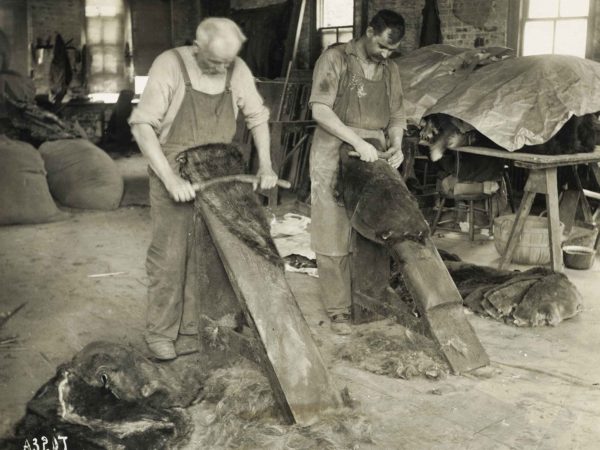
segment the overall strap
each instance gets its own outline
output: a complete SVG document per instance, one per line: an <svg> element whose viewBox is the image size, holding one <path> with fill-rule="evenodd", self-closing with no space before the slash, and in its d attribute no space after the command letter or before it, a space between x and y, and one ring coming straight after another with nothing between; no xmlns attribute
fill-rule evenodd
<svg viewBox="0 0 600 450"><path fill-rule="evenodd" d="M182 75L184 79L186 90L191 89L191 81L186 67L183 59L179 51L175 49L174 51L179 63L181 69Z"/></svg>
<svg viewBox="0 0 600 450"><path fill-rule="evenodd" d="M235 68L235 60L229 65L227 73L225 83L225 91L227 92L231 92L231 80L234 68Z"/></svg>

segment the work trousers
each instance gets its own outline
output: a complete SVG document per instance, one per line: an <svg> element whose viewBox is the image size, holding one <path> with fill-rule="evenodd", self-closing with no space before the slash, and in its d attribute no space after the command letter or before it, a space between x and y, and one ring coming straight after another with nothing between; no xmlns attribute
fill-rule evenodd
<svg viewBox="0 0 600 450"><path fill-rule="evenodd" d="M316 253L319 278L319 284L321 292L321 298L327 313L331 317L338 314L349 314L351 305L351 279L350 258L349 254L342 256L329 256Z"/></svg>
<svg viewBox="0 0 600 450"><path fill-rule="evenodd" d="M175 340L179 334L197 334L197 316L198 302L197 281L198 277L195 258L193 215L194 211L193 202L179 203L172 200L160 179L150 169L149 173L152 233L152 240L147 254L146 267L148 278L148 294L147 323L145 337L147 344L163 340Z"/></svg>

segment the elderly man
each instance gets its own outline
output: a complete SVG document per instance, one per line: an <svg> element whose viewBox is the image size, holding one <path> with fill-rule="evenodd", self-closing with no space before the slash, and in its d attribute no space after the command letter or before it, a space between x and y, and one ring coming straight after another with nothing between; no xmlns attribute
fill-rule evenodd
<svg viewBox="0 0 600 450"><path fill-rule="evenodd" d="M318 125L314 135L311 151L310 171L311 179L311 247L316 253L322 299L332 324L332 329L339 334L348 334L350 330L351 282L349 262L351 227L344 207L338 205L332 193L339 159L339 148L342 142L346 142L354 147L363 161L371 162L379 158L376 149L363 139L375 137L387 150L389 163L396 169L404 159L401 148L403 133L406 123L402 106L402 90L398 70L395 64L388 64L388 59L399 46L399 42L404 34L404 19L393 11L381 10L372 19L364 35L346 44L330 48L321 55L315 66L310 100L313 116ZM386 146L386 131L390 146Z"/></svg>
<svg viewBox="0 0 600 450"><path fill-rule="evenodd" d="M193 209L190 202L195 196L194 188L188 181L180 177L175 160L177 154L191 147L212 143L231 143L236 129L236 114L241 111L250 130L258 153L260 187L267 190L275 185L277 178L271 166L268 121L269 113L256 89L253 76L247 66L237 55L246 38L234 21L222 18L207 18L199 24L193 46L180 47L165 52L158 56L151 67L147 84L139 103L129 120L134 138L149 162L152 239L147 256L146 266L149 282L146 332L145 338L151 352L157 359L166 360L177 357L174 344L179 335L192 335L197 333L195 280L199 275L195 270L192 246Z"/></svg>

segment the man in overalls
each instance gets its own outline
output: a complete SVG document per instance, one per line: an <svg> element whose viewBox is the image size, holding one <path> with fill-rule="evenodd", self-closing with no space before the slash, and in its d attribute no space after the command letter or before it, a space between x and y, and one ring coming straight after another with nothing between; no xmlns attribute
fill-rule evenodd
<svg viewBox="0 0 600 450"><path fill-rule="evenodd" d="M372 19L364 35L357 40L327 49L319 58L314 69L310 102L314 119L318 125L314 135L310 158L311 194L311 247L316 252L322 300L330 318L333 330L341 335L350 333L351 277L349 262L351 227L345 208L337 203L332 194L339 161L339 148L342 142L346 142L354 147L363 161L372 162L379 158L376 149L363 139L374 138L380 141L382 148L388 148L389 163L396 169L404 159L401 149L403 133L406 123L402 102L402 90L398 70L395 64L388 64L388 59L397 48L405 30L403 17L391 10L381 10ZM390 146L386 145L386 131Z"/></svg>
<svg viewBox="0 0 600 450"><path fill-rule="evenodd" d="M177 357L174 343L179 336L197 334L197 302L195 289L197 276L192 248L193 207L191 201L196 195L191 183L180 177L175 159L179 153L191 147L213 143L231 143L236 129L236 114L241 110L258 152L260 187L265 190L274 187L277 177L272 169L268 123L269 113L257 91L253 77L248 67L237 55L246 38L234 21L222 18L207 18L197 27L195 45L172 49L158 56L151 67L147 84L139 103L129 119L133 135L149 163L152 239L147 255L146 267L148 276L148 301L145 339L152 354L163 361Z"/></svg>

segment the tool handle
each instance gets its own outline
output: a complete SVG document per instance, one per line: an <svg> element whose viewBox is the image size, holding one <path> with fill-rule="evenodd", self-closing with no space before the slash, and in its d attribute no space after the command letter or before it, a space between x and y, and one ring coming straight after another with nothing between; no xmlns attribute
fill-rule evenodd
<svg viewBox="0 0 600 450"><path fill-rule="evenodd" d="M195 183L191 186L197 191L205 189L210 186L221 183L231 182L258 183L260 182L260 178L256 175L242 174L236 175L231 175L214 178L201 183ZM278 179L276 183L278 187L288 189L291 187L291 183L286 180Z"/></svg>
<svg viewBox="0 0 600 450"><path fill-rule="evenodd" d="M390 158L390 155L385 152L377 151L378 157L378 159L381 159L386 160ZM360 157L360 155L358 152L354 151L349 151L348 154L351 157Z"/></svg>

